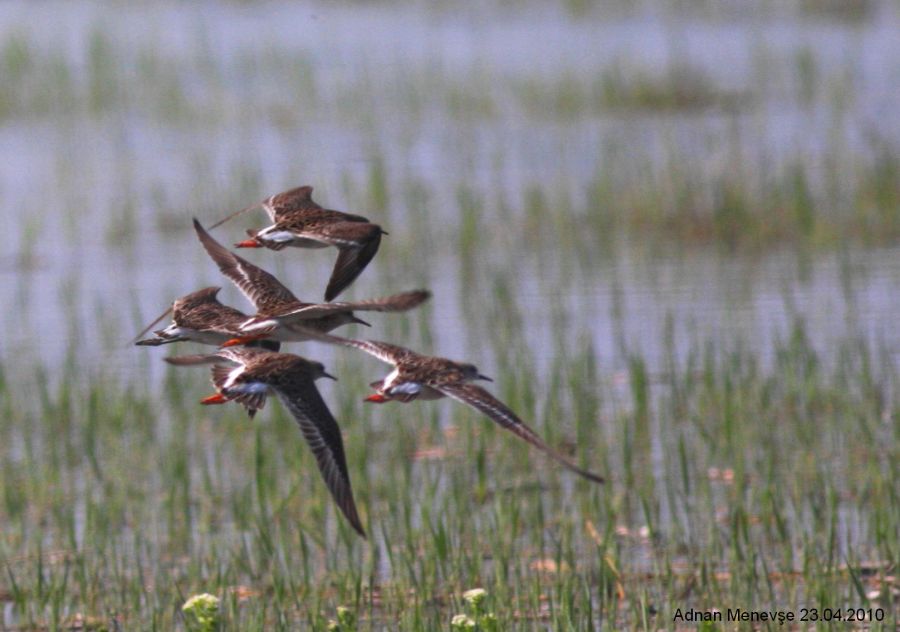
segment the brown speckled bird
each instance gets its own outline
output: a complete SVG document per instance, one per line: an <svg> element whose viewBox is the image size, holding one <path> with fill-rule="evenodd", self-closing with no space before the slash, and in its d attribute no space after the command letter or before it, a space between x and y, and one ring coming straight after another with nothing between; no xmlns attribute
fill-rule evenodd
<svg viewBox="0 0 900 632"><path fill-rule="evenodd" d="M402 347L378 341L356 340L325 334L313 336L319 340L362 350L395 367L384 379L371 383L376 393L366 398L367 402L382 403L394 400L410 402L416 399L438 399L447 396L475 408L493 421L529 443L574 472L592 481L599 483L605 482L602 477L577 466L567 458L551 448L511 410L478 385L471 383L475 380L493 381L480 373L474 364L456 362L444 358L422 355Z"/></svg>
<svg viewBox="0 0 900 632"><path fill-rule="evenodd" d="M174 301L173 305L140 333L134 343L140 346L158 346L183 341L190 341L219 346L234 338L243 334L240 328L242 324L248 320L249 316L238 310L220 303L217 298L220 287L208 287L189 294ZM172 322L168 327L154 332L154 337L140 340L146 333L169 313L172 313ZM280 343L274 340L259 340L256 344L261 347L273 351L278 351Z"/></svg>
<svg viewBox="0 0 900 632"><path fill-rule="evenodd" d="M276 251L288 246L303 248L314 248L337 247L339 254L325 293L325 301L331 301L352 283L369 263L378 250L382 235L387 233L364 217L324 208L312 200L313 187L307 185L292 189L272 196L263 201L232 214L210 227L211 229L248 210L261 207L267 212L273 224L260 230L247 230L249 238L234 245L243 248L265 247Z"/></svg>
<svg viewBox="0 0 900 632"><path fill-rule="evenodd" d="M212 377L217 393L202 400L203 404L217 404L233 401L241 403L251 416L264 407L268 392L273 392L292 414L315 457L321 474L337 505L353 527L362 537L366 537L354 502L340 429L313 382L320 377L334 378L326 372L322 364L296 355L235 346L209 354L166 358L167 362L179 366L212 364Z"/></svg>
<svg viewBox="0 0 900 632"><path fill-rule="evenodd" d="M224 344L243 344L265 338L283 341L299 341L311 338L307 330L326 333L342 325L351 323L368 324L354 315L354 311L400 312L415 308L430 297L430 291L417 290L380 298L351 302L341 302L318 304L301 302L281 283L272 275L231 252L214 239L195 219L194 226L201 243L222 272L229 278L256 307L257 314L241 323L239 327L240 333Z"/></svg>

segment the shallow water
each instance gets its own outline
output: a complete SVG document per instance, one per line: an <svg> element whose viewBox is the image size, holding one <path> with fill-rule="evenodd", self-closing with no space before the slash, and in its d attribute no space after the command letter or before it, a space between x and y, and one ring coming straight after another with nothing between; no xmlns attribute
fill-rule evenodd
<svg viewBox="0 0 900 632"><path fill-rule="evenodd" d="M827 160L836 128L847 153L868 156L872 131L887 144L900 140L900 123L895 115L898 62L897 13L888 3L860 22L775 14L757 19L737 5L713 15L645 10L572 16L561 9L532 7L512 16L500 10L444 12L419 6L401 8L289 4L117 7L114 18L103 3L44 3L5 3L0 9L0 38L24 37L35 54L58 54L71 66L75 83L92 73L91 49L100 37L125 75L111 105L91 114L74 107L71 116L16 115L0 126L0 205L7 247L0 263L4 330L17 332L1 346L4 361L36 355L52 363L77 335L86 358L129 372L137 351L123 343L176 297L208 284L226 284L195 242L189 223L194 214L208 223L257 198L299 183L314 183L322 203L368 215L391 231L379 256L347 296L364 297L424 284L436 290L431 320L436 352L456 357L479 348L470 306L491 299L497 280L511 280L538 361L552 337L561 302L574 338L590 333L605 368L621 369L623 348L636 348L658 360L666 321L672 319L679 348L707 338L743 338L762 349L799 314L808 318L812 337L823 352L851 329L892 346L897 341L890 324L898 275L897 249L746 253L652 248L619 239L577 264L561 246L559 270L551 270L553 256L498 239L508 222L516 222L523 191L536 182L552 182L579 200L590 181L624 155L635 164L658 164L680 155L713 174L736 144L748 164L804 157ZM587 81L612 67L650 72L669 64L697 68L720 90L750 105L669 113L620 111L535 115L513 97L515 80L552 81L561 76ZM249 253L248 258L285 275L285 281L304 300L318 299L334 252ZM491 252L475 251L476 282L459 278L465 267L454 244L458 221L457 189L465 183L485 202L479 221ZM151 52L180 88L189 113L143 109L140 58ZM798 56L811 54L818 83L810 103L798 103ZM444 81L474 88L458 108L430 97L430 90ZM388 207L365 208L371 179L383 171ZM263 225L261 212L216 230L221 240L234 240L246 226ZM405 194L413 184L427 192L421 203ZM479 92L489 95L488 113L478 114ZM225 294L234 305L247 306L230 287ZM510 214L499 216L499 198L513 206Z"/></svg>

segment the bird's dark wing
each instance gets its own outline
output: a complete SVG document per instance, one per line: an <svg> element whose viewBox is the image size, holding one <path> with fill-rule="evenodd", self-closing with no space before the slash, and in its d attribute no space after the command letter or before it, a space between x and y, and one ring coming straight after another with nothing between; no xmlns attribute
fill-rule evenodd
<svg viewBox="0 0 900 632"><path fill-rule="evenodd" d="M604 479L600 476L579 467L568 459L551 448L512 411L483 388L474 384L456 382L447 384L429 384L434 388L444 394L470 406L481 412L498 424L544 452L552 458L578 474L594 482L603 483Z"/></svg>
<svg viewBox="0 0 900 632"><path fill-rule="evenodd" d="M431 296L430 292L422 289L380 298L349 302L337 302L318 304L310 304L303 307L278 314L279 317L288 322L306 320L336 313L355 311L400 312L415 308Z"/></svg>
<svg viewBox="0 0 900 632"><path fill-rule="evenodd" d="M418 355L408 349L388 343L377 341L351 339L309 330L309 333L311 338L321 341L340 345L358 349L366 352L384 362L390 364L395 365L405 358L410 358Z"/></svg>
<svg viewBox="0 0 900 632"><path fill-rule="evenodd" d="M164 358L164 361L175 366L193 366L207 364L213 364L222 361L222 357L216 354L197 354L195 355L174 356Z"/></svg>
<svg viewBox="0 0 900 632"><path fill-rule="evenodd" d="M254 305L258 312L264 312L274 309L283 304L297 301L296 297L272 275L231 252L210 236L195 218L194 223L195 229L202 244L223 274L229 278Z"/></svg>
<svg viewBox="0 0 900 632"><path fill-rule="evenodd" d="M273 387L279 398L288 409L297 422L303 435L315 457L322 476L336 503L355 530L365 539L366 535L361 523L353 497L340 429L311 379L285 386L277 386Z"/></svg>
<svg viewBox="0 0 900 632"><path fill-rule="evenodd" d="M338 295L356 279L374 257L380 246L382 232L380 227L370 224L351 222L340 222L330 226L331 230L326 236L331 244L338 248L339 254L325 292L325 300L330 301Z"/></svg>

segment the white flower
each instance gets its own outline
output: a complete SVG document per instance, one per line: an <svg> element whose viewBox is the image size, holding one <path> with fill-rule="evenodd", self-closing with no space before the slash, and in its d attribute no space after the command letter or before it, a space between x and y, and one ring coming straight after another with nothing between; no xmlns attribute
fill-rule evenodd
<svg viewBox="0 0 900 632"><path fill-rule="evenodd" d="M213 632L219 621L219 612L220 602L219 597L206 593L191 596L182 607L182 611L185 615L187 625L189 630L195 630L198 632Z"/></svg>
<svg viewBox="0 0 900 632"><path fill-rule="evenodd" d="M451 621L451 630L457 631L474 630L476 627L476 623L470 616L463 614L456 614Z"/></svg>
<svg viewBox="0 0 900 632"><path fill-rule="evenodd" d="M462 596L465 601L473 606L477 606L482 603L487 596L487 591L482 588L475 588L464 592Z"/></svg>

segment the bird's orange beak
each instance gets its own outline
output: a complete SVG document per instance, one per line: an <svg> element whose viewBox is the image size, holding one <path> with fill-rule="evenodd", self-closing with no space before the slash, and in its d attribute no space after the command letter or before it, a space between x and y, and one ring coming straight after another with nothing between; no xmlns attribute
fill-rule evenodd
<svg viewBox="0 0 900 632"><path fill-rule="evenodd" d="M200 403L204 405L225 404L228 400L220 393L216 393L216 394L203 398Z"/></svg>
<svg viewBox="0 0 900 632"><path fill-rule="evenodd" d="M384 403L390 400L383 395L378 393L375 393L365 398L363 401L367 402L378 403Z"/></svg>
<svg viewBox="0 0 900 632"><path fill-rule="evenodd" d="M235 244L235 247L240 248L259 248L263 246L255 239L248 239Z"/></svg>

